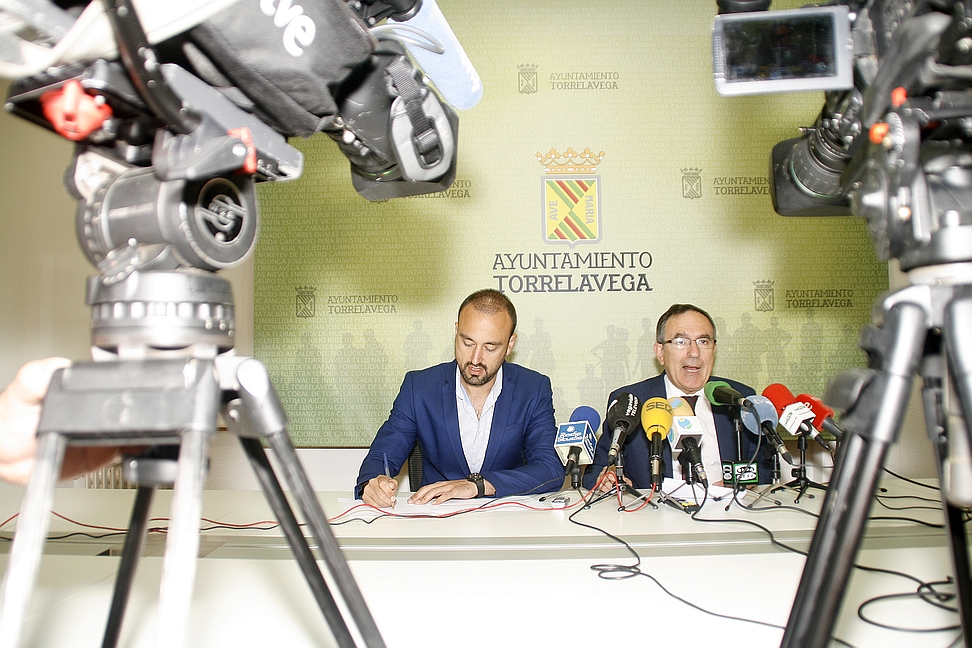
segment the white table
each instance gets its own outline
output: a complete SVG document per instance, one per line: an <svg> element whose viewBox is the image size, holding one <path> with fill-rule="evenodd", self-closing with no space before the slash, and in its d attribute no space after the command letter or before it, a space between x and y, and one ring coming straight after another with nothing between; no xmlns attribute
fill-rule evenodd
<svg viewBox="0 0 972 648"><path fill-rule="evenodd" d="M389 648L452 646L652 645L658 641L714 645L779 646L782 630L713 617L670 598L645 576L610 581L598 577L590 568L595 563L633 564L631 553L599 532L572 524L566 519L576 509L535 511L512 508L470 513L446 519L382 519L368 525L358 521L333 527L382 635ZM773 548L764 532L740 523L704 524L668 507L621 514L610 500L578 514L576 519L605 529L629 542L642 557L641 571L657 578L667 589L711 611L785 625L804 564L804 557ZM223 530L204 533L190 620L188 646L203 648L254 646L332 646L329 631L279 531ZM48 542L25 630L23 646L100 646L119 558L98 553L118 553L122 539ZM952 570L944 531L900 521L870 523L858 563L904 571L928 580L943 580ZM872 596L914 590L914 583L903 578L854 570L835 634L855 646L947 646L958 632L918 635L879 629L856 618L858 603ZM120 644L128 648L154 646L162 539L151 541L137 571ZM120 527L126 525L133 491L58 490L53 510L85 523ZM710 503L703 512L706 518L744 518L772 528L781 541L806 550L816 519L788 509L757 514ZM248 523L273 517L259 491L205 491L202 516L223 522ZM896 625L957 625L958 617L923 603L911 601L873 608L875 617ZM0 486L0 520L16 511L21 489ZM894 493L935 497L934 492L891 479L886 485ZM908 516L941 523L939 511L889 512L875 506L872 514ZM340 513L339 493L318 494L329 516ZM168 491L158 492L152 515L167 516ZM55 517L51 535L79 529ZM822 503L823 492L801 504L810 511ZM783 502L792 503L793 496L781 493Z"/></svg>

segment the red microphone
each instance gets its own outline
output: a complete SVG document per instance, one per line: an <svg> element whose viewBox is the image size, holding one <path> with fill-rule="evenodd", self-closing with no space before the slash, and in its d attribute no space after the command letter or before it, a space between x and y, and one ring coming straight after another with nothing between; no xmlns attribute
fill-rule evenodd
<svg viewBox="0 0 972 648"><path fill-rule="evenodd" d="M819 398L806 394L799 394L796 399L805 403L814 413L815 417L813 424L814 428L827 432L833 435L836 439L841 440L844 435L844 431L833 419L834 410L823 403Z"/></svg>
<svg viewBox="0 0 972 648"><path fill-rule="evenodd" d="M815 414L809 406L793 395L787 387L778 383L767 386L762 393L774 406L779 414L780 424L786 431L795 436L804 435L814 439L820 445L830 451L829 445L825 441L813 425Z"/></svg>

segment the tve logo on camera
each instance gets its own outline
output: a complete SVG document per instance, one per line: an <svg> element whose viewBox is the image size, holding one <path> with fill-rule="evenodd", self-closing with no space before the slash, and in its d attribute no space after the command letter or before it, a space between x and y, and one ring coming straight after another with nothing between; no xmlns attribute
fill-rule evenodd
<svg viewBox="0 0 972 648"><path fill-rule="evenodd" d="M304 14L302 6L292 4L291 0L280 0L275 8L273 0L260 0L260 9L265 15L273 17L273 23L276 27L284 29L283 36L283 43L286 50L293 57L300 57L303 53L302 46L306 47L312 44L316 35L316 25L310 17Z"/></svg>

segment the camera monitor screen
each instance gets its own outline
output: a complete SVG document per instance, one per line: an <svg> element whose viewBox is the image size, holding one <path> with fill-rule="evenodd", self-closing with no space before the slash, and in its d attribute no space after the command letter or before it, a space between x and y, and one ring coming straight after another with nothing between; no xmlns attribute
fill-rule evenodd
<svg viewBox="0 0 972 648"><path fill-rule="evenodd" d="M713 64L717 91L724 95L742 95L784 92L850 89L853 85L853 51L847 6L830 6L791 10L724 14L717 16L713 25Z"/></svg>

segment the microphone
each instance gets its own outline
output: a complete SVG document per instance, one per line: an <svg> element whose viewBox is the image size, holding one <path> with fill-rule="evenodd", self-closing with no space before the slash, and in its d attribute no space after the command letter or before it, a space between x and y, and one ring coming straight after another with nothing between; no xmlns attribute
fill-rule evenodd
<svg viewBox="0 0 972 648"><path fill-rule="evenodd" d="M682 455L694 473L697 480L707 489L709 484L705 470L702 461L700 448L698 443L693 437L684 438L684 446Z"/></svg>
<svg viewBox="0 0 972 648"><path fill-rule="evenodd" d="M761 434L768 440L787 463L793 464L792 456L786 449L785 445L776 429L779 419L774 406L765 396L751 396L747 398L751 406L741 409L741 419L746 428L756 434Z"/></svg>
<svg viewBox="0 0 972 648"><path fill-rule="evenodd" d="M669 399L672 410L673 417L681 416L686 417L694 416L695 414L690 404L681 396L676 396Z"/></svg>
<svg viewBox="0 0 972 648"><path fill-rule="evenodd" d="M608 464L616 460L628 432L638 424L636 418L641 403L637 397L629 393L620 393L617 398L610 403L606 416L609 428L614 432L608 456Z"/></svg>
<svg viewBox="0 0 972 648"><path fill-rule="evenodd" d="M441 11L434 0L421 0L419 11L410 17L390 17L389 22L394 24L392 31L406 31L411 33L400 38L415 61L432 81L444 100L458 110L473 108L483 96L483 86L479 76Z"/></svg>
<svg viewBox="0 0 972 648"><path fill-rule="evenodd" d="M844 431L833 419L834 410L823 403L819 398L806 394L800 394L796 398L806 404L813 412L815 416L814 420L812 424L816 429L825 431L833 435L836 439L841 440L844 435Z"/></svg>
<svg viewBox="0 0 972 648"><path fill-rule="evenodd" d="M749 399L733 388L726 381L708 381L703 388L706 397L711 404L719 406L735 406L746 407L750 405Z"/></svg>
<svg viewBox="0 0 972 648"><path fill-rule="evenodd" d="M812 410L804 403L797 400L785 385L775 383L766 387L763 391L763 395L769 399L776 409L779 416L780 425L792 435L805 435L810 437L830 452L829 447L812 424L815 416Z"/></svg>
<svg viewBox="0 0 972 648"><path fill-rule="evenodd" d="M663 442L672 425L673 420L671 404L666 398L656 397L646 401L641 413L641 420L642 426L650 442L651 484L660 490L663 482L663 476L661 471Z"/></svg>
<svg viewBox="0 0 972 648"><path fill-rule="evenodd" d="M683 449L685 439L694 438L698 447L702 445L703 429L700 422L689 403L679 396L668 399L672 408L673 422L667 438L672 449L673 458L677 458Z"/></svg>
<svg viewBox="0 0 972 648"><path fill-rule="evenodd" d="M592 464L597 437L596 431L600 425L600 415L592 407L582 406L575 409L570 418L570 422L560 425L554 443L554 447L565 467L565 475L572 475L572 487L579 488L580 466Z"/></svg>

